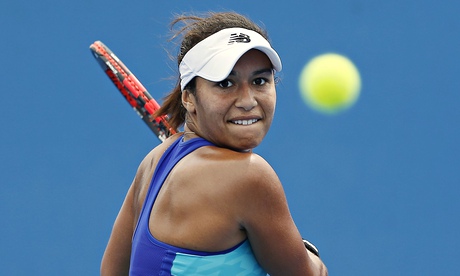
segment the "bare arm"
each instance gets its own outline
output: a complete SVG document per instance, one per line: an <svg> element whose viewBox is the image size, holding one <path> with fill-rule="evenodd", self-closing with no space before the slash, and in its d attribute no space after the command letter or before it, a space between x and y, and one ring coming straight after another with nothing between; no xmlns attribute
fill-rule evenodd
<svg viewBox="0 0 460 276"><path fill-rule="evenodd" d="M101 275L129 275L129 270L131 247L131 241L133 233L133 184L128 192L123 204L115 221L109 241L105 250L101 265Z"/></svg>
<svg viewBox="0 0 460 276"><path fill-rule="evenodd" d="M153 163L153 150L142 162L140 165L133 182L126 196L122 206L116 219L101 264L101 275L128 275L129 271L132 239L136 225L150 180Z"/></svg>
<svg viewBox="0 0 460 276"><path fill-rule="evenodd" d="M109 241L105 250L101 265L101 275L128 275L129 271L132 240L135 227L145 195L146 189L148 189L149 178L151 177L152 164L154 153L152 150L144 159L141 163L137 171L135 178L128 191L122 206L115 221Z"/></svg>
<svg viewBox="0 0 460 276"><path fill-rule="evenodd" d="M273 276L280 275L327 275L327 270L321 260L313 254L309 252L307 253L300 234L291 216L282 186L278 178L272 168L261 158L256 155L246 176L249 179L245 186L245 190L241 199L240 206L243 206L242 213L241 224L245 228L255 255L260 264L264 267L269 274Z"/></svg>
<svg viewBox="0 0 460 276"><path fill-rule="evenodd" d="M131 253L132 239L137 221L148 189L153 172L159 157L164 151L179 135L176 134L152 150L142 161L137 171L133 182L126 196L122 206L116 219L102 260L100 270L102 276L107 275L128 275L129 271Z"/></svg>

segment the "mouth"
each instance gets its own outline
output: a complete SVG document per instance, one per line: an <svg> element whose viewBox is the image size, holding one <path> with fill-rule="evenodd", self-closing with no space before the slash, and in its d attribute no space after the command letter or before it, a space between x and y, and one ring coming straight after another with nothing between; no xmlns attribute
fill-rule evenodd
<svg viewBox="0 0 460 276"><path fill-rule="evenodd" d="M251 125L259 121L259 119L250 119L246 120L235 120L229 121L232 123L238 125Z"/></svg>

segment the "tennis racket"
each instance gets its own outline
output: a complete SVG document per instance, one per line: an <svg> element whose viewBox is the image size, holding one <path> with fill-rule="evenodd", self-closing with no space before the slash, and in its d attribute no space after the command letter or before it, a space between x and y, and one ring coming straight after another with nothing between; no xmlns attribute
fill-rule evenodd
<svg viewBox="0 0 460 276"><path fill-rule="evenodd" d="M160 107L156 100L151 96L147 90L134 75L110 49L100 41L96 41L89 46L92 53L105 73L114 84L134 110L154 133L160 141L164 141L169 136L176 133L177 131L170 127L167 116L154 117L154 114Z"/></svg>

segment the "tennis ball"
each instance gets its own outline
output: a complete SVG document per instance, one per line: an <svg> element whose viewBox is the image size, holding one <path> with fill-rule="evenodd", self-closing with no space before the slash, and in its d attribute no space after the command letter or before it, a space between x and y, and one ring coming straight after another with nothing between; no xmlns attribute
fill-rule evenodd
<svg viewBox="0 0 460 276"><path fill-rule="evenodd" d="M301 73L299 79L299 85L302 98L311 108L324 113L335 114L347 109L355 103L360 93L361 85L361 80L359 72L353 63L347 57L334 53L327 53L315 57L306 64Z"/></svg>

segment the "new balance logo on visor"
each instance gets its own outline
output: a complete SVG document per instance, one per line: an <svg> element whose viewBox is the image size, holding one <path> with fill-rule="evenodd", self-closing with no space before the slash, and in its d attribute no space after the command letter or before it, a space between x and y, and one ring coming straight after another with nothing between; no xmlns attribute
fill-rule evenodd
<svg viewBox="0 0 460 276"><path fill-rule="evenodd" d="M234 33L230 35L230 38L228 44L230 45L236 42L237 43L249 43L251 41L250 36L242 33L238 34L236 33Z"/></svg>

